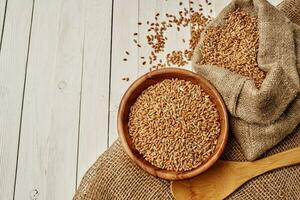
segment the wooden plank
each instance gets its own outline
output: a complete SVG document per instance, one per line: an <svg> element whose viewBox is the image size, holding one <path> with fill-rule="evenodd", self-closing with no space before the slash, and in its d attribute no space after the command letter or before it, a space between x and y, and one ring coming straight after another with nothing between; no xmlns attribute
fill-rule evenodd
<svg viewBox="0 0 300 200"><path fill-rule="evenodd" d="M32 11L33 4L31 0L25 0L21 1L15 0L8 1L5 24L5 28L3 34L2 46L0 56L0 134L0 199L11 200L13 199L14 188L18 146L19 134L19 128L21 116L23 92L28 48ZM3 1L0 1L0 8L3 4Z"/></svg>
<svg viewBox="0 0 300 200"><path fill-rule="evenodd" d="M117 124L117 113L119 112L115 111L110 111L110 118L114 120L112 120L110 121L109 126L110 135L109 136L109 145L113 144L114 141L118 139Z"/></svg>
<svg viewBox="0 0 300 200"><path fill-rule="evenodd" d="M283 0L268 0L271 4L275 6L279 5L282 1Z"/></svg>
<svg viewBox="0 0 300 200"><path fill-rule="evenodd" d="M3 30L2 32L4 22L6 9L7 5L7 0L0 0L0 52L1 50L2 36L3 32Z"/></svg>
<svg viewBox="0 0 300 200"><path fill-rule="evenodd" d="M25 198L34 199L52 200L57 199L71 199L75 191L76 183L77 149L81 83L83 51L84 15L84 1L78 0L42 0L35 2L30 50L29 54L22 123L18 166L15 194L15 199L20 200Z"/></svg>
<svg viewBox="0 0 300 200"><path fill-rule="evenodd" d="M214 17L218 15L222 10L222 9L228 5L231 1L232 0L223 0L221 1L216 1L212 2L214 3L214 11L215 9Z"/></svg>
<svg viewBox="0 0 300 200"><path fill-rule="evenodd" d="M80 181L84 173L107 147L108 134L109 90L110 62L111 25L112 5L112 0L106 0L102 1L96 0L87 0L86 3L85 31L84 50L82 86L81 112L80 121L79 151L78 152L78 182Z"/></svg>
<svg viewBox="0 0 300 200"><path fill-rule="evenodd" d="M120 100L123 94L131 83L137 78L138 70L138 48L134 42L133 44L133 33L138 32L138 0L130 0L126 1L122 0L114 0L113 24L112 49L111 82L110 80L111 85L110 90L111 90L110 99L110 112L109 127L114 127L113 124L116 124L116 112L118 108ZM114 128L109 130L109 145L117 138L117 133ZM121 79L125 77L129 77L129 81L123 80ZM126 55L125 51L129 51L130 55ZM128 61L122 61L125 57Z"/></svg>

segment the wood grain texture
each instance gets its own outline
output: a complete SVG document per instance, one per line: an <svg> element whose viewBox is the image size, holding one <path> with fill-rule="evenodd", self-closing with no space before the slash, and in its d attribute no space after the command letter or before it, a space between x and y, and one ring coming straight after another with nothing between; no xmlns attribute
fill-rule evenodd
<svg viewBox="0 0 300 200"><path fill-rule="evenodd" d="M228 196L243 184L249 180L255 177L272 170L288 166L294 165L300 163L300 147L273 155L263 159L252 162L219 161L208 170L204 173L192 179L184 181L178 181L172 182L171 188L173 196L178 200L212 200L210 199L220 200L225 198Z"/></svg>
<svg viewBox="0 0 300 200"><path fill-rule="evenodd" d="M225 105L221 97L215 88L205 79L197 74L190 71L176 68L164 68L166 69L161 69L150 72L142 76L131 85L122 98L118 113L118 122L117 124L119 136L126 152L133 161L140 167L154 176L169 180L178 180L191 178L205 171L214 164L223 152L227 142L229 125L227 113ZM140 94L148 87L165 79L169 79L172 78L176 78L193 82L193 83L201 86L205 93L209 95L212 102L216 105L220 118L220 133L216 147L211 157L203 164L192 170L179 172L175 171L161 169L152 165L144 159L142 155L136 150L129 134L128 126L130 109Z"/></svg>
<svg viewBox="0 0 300 200"><path fill-rule="evenodd" d="M14 188L17 157L19 134L19 129L21 116L23 93L26 70L26 65L29 41L33 2L32 0L25 0L21 1L15 0L9 0L7 7L5 25L0 56L0 178L0 199L11 200L13 199ZM0 7L4 4L2 0Z"/></svg>
<svg viewBox="0 0 300 200"><path fill-rule="evenodd" d="M83 47L83 36L84 32L83 28L84 10L85 6L84 1L78 0L43 0L39 1L35 1L32 30L32 36L28 64L28 73L26 82L22 123L18 166L15 196L15 200L23 200L24 198L49 200L64 199L71 199L74 193L76 184L76 171L79 113L79 109L81 82Z"/></svg>
<svg viewBox="0 0 300 200"><path fill-rule="evenodd" d="M107 147L108 133L109 97L110 63L111 26L112 4L112 0L87 0L86 5L84 41L83 70L81 100L80 125L78 157L78 184L87 169L88 169L101 153L105 151Z"/></svg>
<svg viewBox="0 0 300 200"><path fill-rule="evenodd" d="M137 78L138 70L138 49L137 45L133 41L133 33L138 32L138 6L139 0L130 0L126 1L122 0L114 0L113 30L112 39L112 58L110 88L111 92L110 93L110 127L113 128L109 130L109 145L117 139L117 133L114 125L116 122L116 115L114 115L118 108L121 98L123 94L131 83ZM121 79L125 77L129 77L129 82ZM126 55L125 51L130 52L130 56ZM127 57L127 62L122 60Z"/></svg>

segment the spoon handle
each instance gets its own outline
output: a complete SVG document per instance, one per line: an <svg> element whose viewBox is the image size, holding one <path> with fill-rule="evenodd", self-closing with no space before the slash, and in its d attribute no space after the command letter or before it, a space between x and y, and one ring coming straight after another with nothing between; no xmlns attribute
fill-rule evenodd
<svg viewBox="0 0 300 200"><path fill-rule="evenodd" d="M298 147L270 156L253 162L253 166L256 166L256 175L259 175L264 173L268 171L284 167L293 165L298 164L300 163L300 147Z"/></svg>

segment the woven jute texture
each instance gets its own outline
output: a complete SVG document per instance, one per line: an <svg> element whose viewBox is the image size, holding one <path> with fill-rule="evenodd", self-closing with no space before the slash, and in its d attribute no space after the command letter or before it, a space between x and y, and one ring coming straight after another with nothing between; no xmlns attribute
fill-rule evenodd
<svg viewBox="0 0 300 200"><path fill-rule="evenodd" d="M253 80L235 73L229 71L219 66L207 65L200 65L202 56L203 42L205 36L205 32L203 33L200 41L194 52L193 63L194 70L211 81L221 94L225 102L227 108L231 116L231 130L240 144L247 159L252 160L256 159L263 153L274 146L294 130L300 122L300 83L299 79L300 65L300 47L299 43L300 27L292 22L281 12L265 0L234 0L206 27L219 26L224 25L224 20L228 14L238 8L258 16L259 41L258 56L257 61L260 68L268 73L259 90L254 84Z"/></svg>
<svg viewBox="0 0 300 200"><path fill-rule="evenodd" d="M126 154L122 148L118 139L104 154L102 154L89 170L85 174L77 190L73 200L125 200L129 199L136 200L149 200L156 199L169 200L173 199L170 192L170 182L156 178L144 172L135 165ZM300 165L288 167L272 171L255 178L246 183L226 199L229 200L300 200ZM273 148L262 155L264 157L292 148L296 147L300 145L300 127L298 127L288 136ZM246 159L239 144L231 133L223 158L225 160L245 161ZM300 24L300 0L286 0L280 4L279 9L283 12L294 22Z"/></svg>
<svg viewBox="0 0 300 200"><path fill-rule="evenodd" d="M300 1L298 0L285 0L276 7L281 11L294 23L300 25Z"/></svg>

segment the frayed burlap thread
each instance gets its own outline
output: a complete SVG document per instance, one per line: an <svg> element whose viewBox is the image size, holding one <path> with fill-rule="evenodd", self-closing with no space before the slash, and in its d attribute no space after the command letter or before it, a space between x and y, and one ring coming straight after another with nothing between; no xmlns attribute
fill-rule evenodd
<svg viewBox="0 0 300 200"><path fill-rule="evenodd" d="M77 190L73 200L125 200L129 199L140 200L140 199L147 200L157 199L166 200L174 200L169 190L170 182L159 179L152 176L139 169L130 159L123 150L118 139L106 152L102 154L89 170L85 174ZM225 200L300 200L300 165L289 167L272 171L255 178L246 183L227 198ZM261 156L265 157L300 145L300 126L293 133L288 136L268 152ZM239 144L231 133L223 158L225 160L245 161L246 159ZM279 9L284 13L295 23L300 24L300 0L285 0L280 4Z"/></svg>
<svg viewBox="0 0 300 200"><path fill-rule="evenodd" d="M294 23L281 12L265 0L234 0L205 28L224 25L224 20L228 14L238 8L258 17L259 41L258 55L257 59L259 68L267 72L266 78L259 89L255 86L253 81L248 78L232 72L219 66L209 65L200 65L202 57L203 42L205 37L205 30L203 33L200 41L195 50L193 57L193 67L195 71L206 78L217 88L224 100L227 108L230 114L231 122L231 131L241 146L245 155L248 160L252 160L256 159L269 149L273 147L294 130L300 122L300 83L299 79L300 65L300 27ZM294 1L295 5L300 4Z"/></svg>

